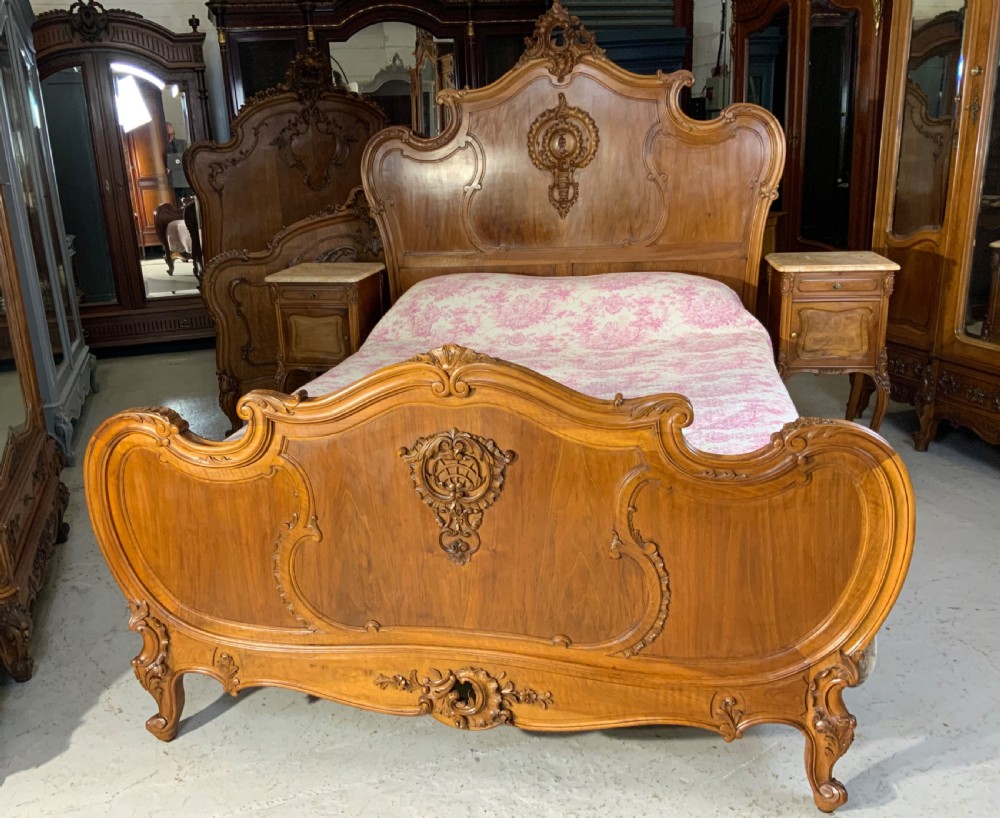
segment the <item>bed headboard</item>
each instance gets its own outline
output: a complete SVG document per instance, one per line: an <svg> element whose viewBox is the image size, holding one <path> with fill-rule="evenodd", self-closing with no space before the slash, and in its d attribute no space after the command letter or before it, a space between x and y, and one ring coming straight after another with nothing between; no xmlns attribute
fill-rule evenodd
<svg viewBox="0 0 1000 818"><path fill-rule="evenodd" d="M206 142L191 146L184 154L185 173L198 198L203 227L202 246L207 264L223 252L263 250L279 230L324 209L344 204L355 187L361 185L361 157L368 139L388 122L380 107L345 89L332 86L328 59L314 51L307 51L293 59L284 82L251 98L232 122L233 139L226 143Z"/></svg>
<svg viewBox="0 0 1000 818"><path fill-rule="evenodd" d="M698 273L728 283L753 309L765 220L784 165L784 137L777 119L760 107L743 103L726 109L719 119L703 122L688 119L679 109L679 91L693 82L690 72L651 76L634 75L608 60L589 32L556 1L539 22L519 63L497 82L476 90L441 92L449 127L435 139L424 140L397 126L380 132L369 143L362 162L363 184L384 241L393 299L421 279L449 272L489 271L549 275L582 275L612 271L663 270Z"/></svg>

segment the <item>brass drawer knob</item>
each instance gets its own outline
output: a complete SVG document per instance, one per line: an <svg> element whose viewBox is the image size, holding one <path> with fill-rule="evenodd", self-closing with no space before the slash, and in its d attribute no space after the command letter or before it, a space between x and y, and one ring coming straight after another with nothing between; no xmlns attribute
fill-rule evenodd
<svg viewBox="0 0 1000 818"><path fill-rule="evenodd" d="M794 339L798 337L798 333L796 332L792 332L790 336L793 340Z"/></svg>
<svg viewBox="0 0 1000 818"><path fill-rule="evenodd" d="M833 289L836 290L840 290L843 288L843 284L839 282L833 284Z"/></svg>

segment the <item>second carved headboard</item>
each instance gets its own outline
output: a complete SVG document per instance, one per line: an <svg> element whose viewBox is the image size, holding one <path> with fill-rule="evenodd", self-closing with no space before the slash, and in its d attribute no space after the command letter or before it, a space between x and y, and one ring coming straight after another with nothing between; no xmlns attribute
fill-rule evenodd
<svg viewBox="0 0 1000 818"><path fill-rule="evenodd" d="M285 82L251 98L232 122L233 138L225 144L210 142L193 145L184 154L185 173L198 198L202 221L202 245L207 266L221 252L262 250L279 230L326 208L345 204L353 188L361 184L361 157L368 140L388 122L380 107L345 89L332 86L328 64L318 52L310 51L298 56L290 66Z"/></svg>

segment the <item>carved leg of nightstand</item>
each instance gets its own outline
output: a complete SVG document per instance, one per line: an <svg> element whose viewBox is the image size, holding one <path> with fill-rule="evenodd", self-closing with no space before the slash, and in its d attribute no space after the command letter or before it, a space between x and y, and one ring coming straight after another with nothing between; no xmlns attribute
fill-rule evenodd
<svg viewBox="0 0 1000 818"><path fill-rule="evenodd" d="M842 654L824 669L815 674L807 689L806 702L806 722L800 726L806 738L805 759L807 775L811 784L816 805L822 812L832 812L847 801L848 795L845 786L833 776L833 767L850 747L853 741L856 721L843 704L842 693L844 687L856 685L860 679L856 664L850 657Z"/></svg>
<svg viewBox="0 0 1000 818"><path fill-rule="evenodd" d="M851 391L846 412L846 419L852 421L862 416L869 404L871 396L876 390L875 385L871 379L866 377L863 373L855 372L850 374L851 384Z"/></svg>
<svg viewBox="0 0 1000 818"><path fill-rule="evenodd" d="M876 394L876 401L871 422L871 430L878 431L884 418L889 404L890 386L888 379L875 378Z"/></svg>

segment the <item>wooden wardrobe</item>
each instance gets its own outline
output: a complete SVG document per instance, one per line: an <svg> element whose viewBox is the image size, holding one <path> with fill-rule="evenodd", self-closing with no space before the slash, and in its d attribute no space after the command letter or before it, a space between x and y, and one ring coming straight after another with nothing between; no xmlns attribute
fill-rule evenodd
<svg viewBox="0 0 1000 818"><path fill-rule="evenodd" d="M890 303L888 339L889 366L893 398L913 404L921 423L914 437L917 450L926 450L943 420L970 428L989 442L1000 443L1000 182L1000 111L997 76L1000 53L1000 18L993 0L895 0L873 244L874 249L901 264Z"/></svg>
<svg viewBox="0 0 1000 818"><path fill-rule="evenodd" d="M869 0L733 0L733 100L761 104L777 116L786 133L787 158L779 196L771 212L779 213L776 250L870 249L879 143L878 128L884 71L885 40L889 27L887 5Z"/></svg>

